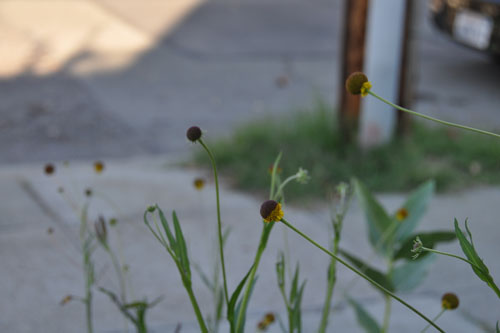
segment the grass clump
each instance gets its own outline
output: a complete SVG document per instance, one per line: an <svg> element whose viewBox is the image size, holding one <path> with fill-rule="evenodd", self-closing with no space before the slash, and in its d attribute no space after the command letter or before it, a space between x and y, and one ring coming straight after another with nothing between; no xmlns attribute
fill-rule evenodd
<svg viewBox="0 0 500 333"><path fill-rule="evenodd" d="M295 113L287 117L282 115L249 123L237 129L231 137L211 142L221 173L233 179L235 187L246 190L259 192L268 190L269 167L280 150L285 158L279 163L284 174L288 175L297 171L299 167L309 170L312 179L306 187L291 183L286 194L290 200L306 200L324 196L336 184L356 176L374 191L388 192L409 190L429 179L435 179L438 191L456 190L475 184L500 184L500 176L498 169L500 162L500 143L495 139L455 129L431 127L419 122L414 122L410 136L403 138L396 138L387 144L373 149L364 150L354 145L342 146L331 108L323 103L317 103L313 109ZM199 153L194 158L197 163L208 164L205 156Z"/></svg>

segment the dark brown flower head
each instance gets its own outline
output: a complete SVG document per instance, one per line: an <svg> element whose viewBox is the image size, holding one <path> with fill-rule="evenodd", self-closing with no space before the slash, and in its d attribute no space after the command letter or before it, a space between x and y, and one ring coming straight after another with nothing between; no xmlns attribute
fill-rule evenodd
<svg viewBox="0 0 500 333"><path fill-rule="evenodd" d="M360 72L354 72L347 78L346 83L346 88L349 93L356 95L361 94L361 90L365 82L369 82L367 77L364 73Z"/></svg>
<svg viewBox="0 0 500 333"><path fill-rule="evenodd" d="M92 196L93 192L91 188L86 188L85 191L85 195L88 197Z"/></svg>
<svg viewBox="0 0 500 333"><path fill-rule="evenodd" d="M46 164L44 168L44 171L46 175L50 175L54 174L55 170L55 166L54 165L49 163L50 164Z"/></svg>
<svg viewBox="0 0 500 333"><path fill-rule="evenodd" d="M196 126L192 126L187 130L186 135L189 140L193 142L195 142L201 138L202 134L202 132L200 128Z"/></svg>
<svg viewBox="0 0 500 333"><path fill-rule="evenodd" d="M447 293L442 296L442 307L447 310L453 310L459 307L459 300L457 296L453 293Z"/></svg>
<svg viewBox="0 0 500 333"><path fill-rule="evenodd" d="M102 173L104 169L104 167L105 167L103 162L101 161L98 161L94 162L94 171L98 174Z"/></svg>
<svg viewBox="0 0 500 333"><path fill-rule="evenodd" d="M54 229L51 227L50 226L47 230L47 233L50 235L54 233Z"/></svg>
<svg viewBox="0 0 500 333"><path fill-rule="evenodd" d="M283 212L281 208L281 204L273 200L267 200L262 204L260 209L260 213L265 222L273 222L280 221L283 217Z"/></svg>

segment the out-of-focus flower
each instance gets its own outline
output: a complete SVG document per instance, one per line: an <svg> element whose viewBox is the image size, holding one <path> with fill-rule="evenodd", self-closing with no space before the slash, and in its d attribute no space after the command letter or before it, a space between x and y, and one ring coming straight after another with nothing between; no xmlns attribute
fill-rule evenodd
<svg viewBox="0 0 500 333"><path fill-rule="evenodd" d="M51 175L55 173L55 167L54 165L49 163L50 164L46 164L44 168L44 171L46 175Z"/></svg>
<svg viewBox="0 0 500 333"><path fill-rule="evenodd" d="M93 193L93 192L91 188L86 188L84 193L86 193L84 194L88 197L91 197Z"/></svg>
<svg viewBox="0 0 500 333"><path fill-rule="evenodd" d="M459 307L459 300L456 294L452 293L445 293L442 297L442 305L443 309L449 310L453 310Z"/></svg>
<svg viewBox="0 0 500 333"><path fill-rule="evenodd" d="M354 72L347 78L346 83L346 88L349 93L356 95L362 94L362 90L363 86L368 80L367 76L364 73L360 72Z"/></svg>
<svg viewBox="0 0 500 333"><path fill-rule="evenodd" d="M67 295L60 301L60 305L62 306L68 303L73 299L72 295Z"/></svg>
<svg viewBox="0 0 500 333"><path fill-rule="evenodd" d="M201 177L194 179L193 184L193 185L197 190L201 190L203 189L205 184L205 180L202 178Z"/></svg>
<svg viewBox="0 0 500 333"><path fill-rule="evenodd" d="M99 174L103 172L105 167L103 162L101 161L97 161L95 162L94 163L94 171L98 174Z"/></svg>
<svg viewBox="0 0 500 333"><path fill-rule="evenodd" d="M301 184L307 184L310 179L310 177L307 170L303 169L304 168L299 168L299 170L296 174L296 181Z"/></svg>
<svg viewBox="0 0 500 333"><path fill-rule="evenodd" d="M400 222L404 220L408 217L409 213L407 209L405 208L401 208L395 213L396 220Z"/></svg>

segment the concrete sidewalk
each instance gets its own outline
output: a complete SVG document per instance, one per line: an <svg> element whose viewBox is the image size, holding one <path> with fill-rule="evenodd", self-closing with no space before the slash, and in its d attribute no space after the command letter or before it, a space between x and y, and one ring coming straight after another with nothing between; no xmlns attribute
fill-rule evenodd
<svg viewBox="0 0 500 333"><path fill-rule="evenodd" d="M149 327L155 332L173 332L178 323L182 323L182 332L198 332L195 317L172 261L143 224L142 215L148 205L158 203L168 217L174 208L177 212L188 242L191 259L209 273L216 254L214 246L216 220L214 187L210 184L201 191L195 190L192 184L194 178L200 176L199 172L165 165L164 160L152 159L106 161L105 173L94 175L91 162L70 164L67 168L57 164L56 174L49 177L44 174L42 165L0 168L0 260L2 264L2 282L0 286L0 332L84 332L84 307L77 301L60 307L59 302L66 294L82 295L83 286L78 245L78 217L58 193L59 185L78 202L82 202L86 187L92 188L94 194L90 210L91 222L100 214L119 217L117 230L110 229L112 245L117 247L120 238L124 257L130 268L130 283L136 300L146 297L150 300L162 294L166 298L148 314ZM448 332L485 332L484 323L492 327L498 319L499 301L487 286L475 277L469 267L453 259L439 257L425 282L416 291L402 296L431 318L440 311L440 295L451 290L459 295L462 304L457 311L446 313L439 323ZM500 263L497 259L500 247L497 237L500 227L496 219L500 192L499 188L478 188L463 193L436 197L433 201L421 226L422 230L451 229L454 216L462 221L468 216L478 250L491 270L493 276L500 277ZM262 198L251 197L226 188L222 185L222 222L232 230L227 245L227 267L229 274L229 287L232 291L248 268L254 255L261 229L259 209ZM303 304L304 312L304 332L316 330L324 295L327 257L302 239L288 233L293 262L300 261L302 275L307 281ZM247 331L251 332L263 314L269 311L283 314L284 307L276 286L275 265L278 249L283 248L283 225L277 225L273 232L259 270L259 279L250 304ZM285 214L288 220L320 243L328 244L328 207L322 206L310 211L285 207ZM373 257L366 238L364 217L355 201L347 217L341 246L368 260ZM339 279L334 297L335 311L331 314L331 332L362 332L355 320L353 312L342 297L342 291L355 276L339 266ZM95 291L95 325L99 332L124 332L123 320L109 300ZM365 282L359 281L349 291L351 296L361 301L376 318L382 318L384 305L382 297ZM393 303L391 332L419 332L426 324L399 304ZM97 285L116 290L116 279L104 253L96 251L97 271L102 273ZM199 278L194 278L194 287L205 315L211 312L211 297ZM401 195L383 195L382 200L389 211L395 211L405 198ZM457 242L439 248L455 253L461 253ZM102 199L107 198L116 203L117 209ZM270 332L280 332L276 324Z"/></svg>

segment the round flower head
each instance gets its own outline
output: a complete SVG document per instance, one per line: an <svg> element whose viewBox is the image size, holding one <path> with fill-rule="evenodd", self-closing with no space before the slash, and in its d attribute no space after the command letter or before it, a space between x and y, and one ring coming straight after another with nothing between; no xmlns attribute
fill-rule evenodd
<svg viewBox="0 0 500 333"><path fill-rule="evenodd" d="M202 190L205 184L205 180L202 178L196 178L193 182L194 187L198 190Z"/></svg>
<svg viewBox="0 0 500 333"><path fill-rule="evenodd" d="M275 315L272 313L270 312L265 315L264 320L269 323L273 323L275 320Z"/></svg>
<svg viewBox="0 0 500 333"><path fill-rule="evenodd" d="M360 72L354 72L347 78L346 83L346 88L349 93L356 95L362 94L362 89L365 83L369 83L367 77L364 73Z"/></svg>
<svg viewBox="0 0 500 333"><path fill-rule="evenodd" d="M443 309L449 310L453 310L457 308L459 305L459 300L457 296L453 293L447 293L442 296L442 305Z"/></svg>
<svg viewBox="0 0 500 333"><path fill-rule="evenodd" d="M200 128L196 126L192 126L187 130L186 135L189 140L193 142L195 142L201 138L202 134L202 132Z"/></svg>
<svg viewBox="0 0 500 333"><path fill-rule="evenodd" d="M281 204L273 200L267 200L262 204L260 209L260 213L265 222L274 222L279 221L283 218L284 214L281 208Z"/></svg>
<svg viewBox="0 0 500 333"><path fill-rule="evenodd" d="M103 172L104 168L104 163L100 161L96 161L95 163L94 161L94 169L97 174L99 174Z"/></svg>
<svg viewBox="0 0 500 333"><path fill-rule="evenodd" d="M397 221L401 222L407 218L409 214L407 209L406 208L402 208L398 210L395 215Z"/></svg>
<svg viewBox="0 0 500 333"><path fill-rule="evenodd" d="M44 168L44 171L46 175L50 175L54 174L55 170L55 166L52 164L46 164Z"/></svg>

